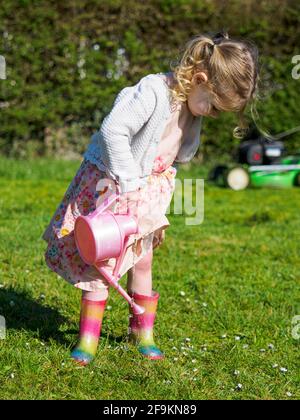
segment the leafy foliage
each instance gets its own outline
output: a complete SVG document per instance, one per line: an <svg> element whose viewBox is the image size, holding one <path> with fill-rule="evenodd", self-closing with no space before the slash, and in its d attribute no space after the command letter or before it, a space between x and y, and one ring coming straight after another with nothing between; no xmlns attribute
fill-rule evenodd
<svg viewBox="0 0 300 420"><path fill-rule="evenodd" d="M224 2L213 0L171 0L141 2L134 0L66 0L62 2L54 0L6 0L0 8L0 54L5 57L7 64L7 80L0 80L0 105L1 109L0 150L3 155L14 157L34 157L40 155L62 155L67 158L79 157L86 147L93 131L99 127L103 118L109 111L115 96L123 86L135 84L144 74L169 70L170 62L178 58L181 50L189 37L202 32L214 32L222 28L227 29L232 37L247 37L257 42L261 56L261 74L263 93L258 109L264 127L274 134L298 125L300 120L299 93L300 80L294 80L291 75L292 67L291 60L294 55L299 54L300 22L300 5L298 1L286 1L258 2L251 0ZM236 124L234 115L225 114L219 120L205 119L202 136L203 146L199 151L200 157L226 156L230 154L233 146L232 131ZM294 135L287 143L291 150L299 146L299 136Z"/></svg>

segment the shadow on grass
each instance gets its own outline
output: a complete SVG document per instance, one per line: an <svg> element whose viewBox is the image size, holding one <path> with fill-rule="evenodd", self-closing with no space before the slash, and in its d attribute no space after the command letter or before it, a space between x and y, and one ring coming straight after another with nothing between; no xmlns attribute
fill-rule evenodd
<svg viewBox="0 0 300 420"><path fill-rule="evenodd" d="M0 289L0 315L5 316L6 326L7 330L12 329L29 331L33 332L35 337L44 341L48 342L52 339L58 343L71 348L75 343L78 337L79 327L79 319L80 309L78 312L78 328L69 328L64 331L60 331L60 325L72 325L72 321L59 313L57 309L54 309L45 305L42 300L38 301L33 300L25 291L17 291L12 288L7 289ZM116 336L108 332L101 331L101 339L111 344L118 344L126 341L127 333ZM102 321L105 323L105 319Z"/></svg>
<svg viewBox="0 0 300 420"><path fill-rule="evenodd" d="M18 290L18 292L12 288L0 289L0 314L5 317L7 331L10 329L32 331L36 337L45 341L52 339L56 340L58 343L69 346L72 341L65 336L73 331L62 332L58 329L62 324L71 323L71 321L64 317L55 309L48 307L41 301L34 301L26 292Z"/></svg>

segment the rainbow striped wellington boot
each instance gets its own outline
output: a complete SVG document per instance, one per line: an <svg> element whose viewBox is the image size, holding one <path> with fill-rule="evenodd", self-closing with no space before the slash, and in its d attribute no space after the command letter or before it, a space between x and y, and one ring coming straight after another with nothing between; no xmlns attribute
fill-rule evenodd
<svg viewBox="0 0 300 420"><path fill-rule="evenodd" d="M150 359L164 359L164 354L159 350L154 341L153 334L153 329L159 296L159 292L152 291L152 296L147 296L134 293L130 296L134 298L135 303L145 308L145 313L138 315L133 314L131 306L130 307L130 319L128 332L129 334L129 341L137 345L138 351L144 356Z"/></svg>
<svg viewBox="0 0 300 420"><path fill-rule="evenodd" d="M71 357L80 365L84 366L92 361L96 353L101 330L103 316L107 300L97 301L93 301L82 297L81 300L80 326L79 339L77 344L71 353Z"/></svg>

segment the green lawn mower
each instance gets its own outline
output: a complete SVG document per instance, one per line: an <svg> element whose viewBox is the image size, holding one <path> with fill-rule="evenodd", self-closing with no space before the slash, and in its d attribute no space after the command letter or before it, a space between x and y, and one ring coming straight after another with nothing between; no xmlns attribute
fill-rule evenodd
<svg viewBox="0 0 300 420"><path fill-rule="evenodd" d="M272 187L283 188L296 186L300 186L300 153L288 157L285 153L284 143L278 140L282 138L300 131L300 127L295 128L269 139L265 137L255 130L252 130L244 141L239 146L236 158L238 164L226 165L218 165L210 172L209 179L218 185L228 187L234 190L243 190L249 187Z"/></svg>

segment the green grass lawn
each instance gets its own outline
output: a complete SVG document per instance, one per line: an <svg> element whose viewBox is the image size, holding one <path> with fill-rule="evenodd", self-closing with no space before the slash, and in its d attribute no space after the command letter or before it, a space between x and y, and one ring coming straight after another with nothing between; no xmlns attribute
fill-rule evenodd
<svg viewBox="0 0 300 420"><path fill-rule="evenodd" d="M292 318L300 313L300 228L299 217L300 189L230 191L205 184L205 220L200 226L185 226L185 215L167 215L171 225L167 230L165 243L155 251L153 274L154 288L161 293L155 329L156 340L167 357L162 361L151 361L143 359L132 345L126 343L128 313L127 302L112 289L103 322L102 336L95 361L86 368L78 367L69 358L69 352L76 342L79 316L80 292L48 269L44 261L45 242L40 237L81 162L41 160L26 162L1 159L0 164L1 211L0 228L0 315L5 316L7 325L6 339L0 340L0 398L5 399L269 399L299 399L299 341L292 337ZM188 170L181 168L178 172L178 178L198 178L205 175L205 168L193 167ZM122 285L127 284L125 275L121 280Z"/></svg>

